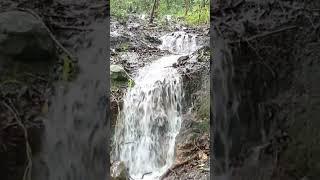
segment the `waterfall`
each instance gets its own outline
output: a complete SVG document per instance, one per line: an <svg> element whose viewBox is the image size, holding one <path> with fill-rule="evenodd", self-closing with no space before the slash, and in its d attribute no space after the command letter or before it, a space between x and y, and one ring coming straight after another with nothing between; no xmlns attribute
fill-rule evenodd
<svg viewBox="0 0 320 180"><path fill-rule="evenodd" d="M124 162L131 178L135 179L152 180L158 180L173 164L175 157L175 139L179 132L181 125L181 116L183 95L182 84L182 77L172 65L178 61L179 57L196 51L199 47L196 42L196 36L179 31L165 35L161 38L162 44L159 48L163 50L167 50L175 55L165 56L159 59L139 70L137 74L134 78L135 83L134 87L129 88L124 97L124 103L123 108L116 124L114 140L116 148L115 153L115 159Z"/></svg>
<svg viewBox="0 0 320 180"><path fill-rule="evenodd" d="M194 34L190 34L183 31L178 31L166 35L160 38L162 41L162 43L159 48L163 50L167 50L172 53L177 54L189 54L195 51L201 47L197 45L197 36Z"/></svg>
<svg viewBox="0 0 320 180"><path fill-rule="evenodd" d="M136 85L129 90L124 98L124 105L121 117L117 123L115 141L119 159L124 162L129 170L130 176L135 179L141 179L144 174L149 174L144 176L144 179L157 179L172 165L174 158L175 137L179 132L181 121L182 80L176 69L169 67L181 56L175 55L163 57L146 67L141 69L135 79Z"/></svg>

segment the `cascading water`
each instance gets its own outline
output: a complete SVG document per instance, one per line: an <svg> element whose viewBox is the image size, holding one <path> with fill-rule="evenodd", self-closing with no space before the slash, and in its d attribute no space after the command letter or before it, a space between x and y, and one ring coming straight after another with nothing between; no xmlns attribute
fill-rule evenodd
<svg viewBox="0 0 320 180"><path fill-rule="evenodd" d="M188 54L193 52L197 50L197 49L201 47L197 45L197 36L194 34L190 34L183 31L176 31L178 32L171 33L164 36L160 38L162 41L162 43L160 47L159 48L161 49L170 51L171 53L178 54Z"/></svg>
<svg viewBox="0 0 320 180"><path fill-rule="evenodd" d="M117 125L115 141L117 145L120 160L124 162L129 170L130 175L135 179L140 179L145 173L144 179L156 179L169 168L173 161L174 155L175 137L179 132L181 121L181 105L182 93L181 78L176 69L169 67L177 60L179 56L169 56L160 59L149 66L141 69L135 79L136 85L130 89L124 98L124 105L122 117Z"/></svg>
<svg viewBox="0 0 320 180"><path fill-rule="evenodd" d="M124 98L124 104L122 112L119 117L115 130L116 158L123 162L128 169L130 177L134 179L148 179L152 180L159 179L170 167L174 163L175 139L179 132L181 124L181 115L183 94L182 85L182 77L172 65L178 61L179 57L197 50L196 37L183 32L176 32L168 35L161 38L163 43L160 48L179 55L172 55L163 57L149 65L143 68L139 71L134 79L135 83L134 87L129 89Z"/></svg>

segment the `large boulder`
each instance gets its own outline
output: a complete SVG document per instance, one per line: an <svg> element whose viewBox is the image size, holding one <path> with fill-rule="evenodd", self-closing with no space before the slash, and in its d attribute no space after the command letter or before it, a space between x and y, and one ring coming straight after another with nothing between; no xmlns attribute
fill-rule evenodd
<svg viewBox="0 0 320 180"><path fill-rule="evenodd" d="M41 20L29 13L21 11L10 11L8 12L0 13L0 55L19 60L25 60L42 61L50 59L54 56L55 52L55 44L50 36L49 32L44 24Z"/></svg>

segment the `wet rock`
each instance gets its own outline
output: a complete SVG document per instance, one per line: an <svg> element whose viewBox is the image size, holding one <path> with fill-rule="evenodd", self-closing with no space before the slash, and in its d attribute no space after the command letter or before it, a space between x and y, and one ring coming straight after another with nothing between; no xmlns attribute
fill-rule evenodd
<svg viewBox="0 0 320 180"><path fill-rule="evenodd" d="M45 26L42 21L38 19L29 13L20 11L8 11L0 14L0 54L12 58L19 60L46 61L52 58L55 54L55 44Z"/></svg>
<svg viewBox="0 0 320 180"><path fill-rule="evenodd" d="M111 65L110 68L110 75L112 80L115 81L127 81L129 78L128 74L126 72L122 66L118 65Z"/></svg>
<svg viewBox="0 0 320 180"><path fill-rule="evenodd" d="M180 64L189 59L189 56L182 56L177 60L178 64Z"/></svg>
<svg viewBox="0 0 320 180"><path fill-rule="evenodd" d="M115 161L111 167L111 174L112 180L127 180L128 175L126 166L125 165L123 162L117 161L116 163Z"/></svg>
<svg viewBox="0 0 320 180"><path fill-rule="evenodd" d="M195 100L193 94L200 90L203 87L201 86L210 80L208 80L209 74L209 61L203 59L211 59L210 58L210 53L209 55L210 49L208 48L202 48L189 56L181 56L178 60L178 71L182 74L183 80L183 84L185 92L185 96L184 101L185 107L183 107L183 111L187 111L187 107L191 107L192 102ZM204 60L199 62L199 58Z"/></svg>
<svg viewBox="0 0 320 180"><path fill-rule="evenodd" d="M130 38L124 35L117 34L116 32L111 32L110 37L110 47L115 49L119 49L120 48L119 45L127 42L131 39Z"/></svg>
<svg viewBox="0 0 320 180"><path fill-rule="evenodd" d="M128 25L128 29L131 30L137 30L142 26L138 23L131 23L129 24Z"/></svg>
<svg viewBox="0 0 320 180"><path fill-rule="evenodd" d="M161 40L156 37L148 35L145 35L146 40L147 40L152 43L160 44L163 42Z"/></svg>

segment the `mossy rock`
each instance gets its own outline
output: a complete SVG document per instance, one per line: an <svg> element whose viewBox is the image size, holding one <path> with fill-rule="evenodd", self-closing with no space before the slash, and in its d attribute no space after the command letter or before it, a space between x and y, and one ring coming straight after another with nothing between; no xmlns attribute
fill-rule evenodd
<svg viewBox="0 0 320 180"><path fill-rule="evenodd" d="M111 80L116 81L128 81L129 77L127 73L122 66L118 65L111 65L110 68L110 74Z"/></svg>
<svg viewBox="0 0 320 180"><path fill-rule="evenodd" d="M207 97L203 97L200 102L199 107L197 111L198 116L202 119L209 119L210 113L210 97L206 96Z"/></svg>
<svg viewBox="0 0 320 180"><path fill-rule="evenodd" d="M135 82L130 77L127 72L126 72L122 66L118 65L111 65L110 68L111 87L111 90L116 90L124 88L132 88L135 84Z"/></svg>
<svg viewBox="0 0 320 180"><path fill-rule="evenodd" d="M124 42L122 43L118 46L117 51L124 52L124 51L128 51L130 46L128 42Z"/></svg>
<svg viewBox="0 0 320 180"><path fill-rule="evenodd" d="M127 168L126 167L124 163L122 162L117 162L115 166L117 166L114 168L116 168L118 172L114 174L113 173L111 179L114 180L127 180L128 178Z"/></svg>
<svg viewBox="0 0 320 180"><path fill-rule="evenodd" d="M209 47L206 46L204 47L200 49L199 49L197 53L198 53L197 60L200 62L205 62L210 61L210 51Z"/></svg>
<svg viewBox="0 0 320 180"><path fill-rule="evenodd" d="M194 130L196 130L196 132L205 133L209 133L210 128L210 124L209 119L204 119L198 122L195 122L193 125Z"/></svg>

